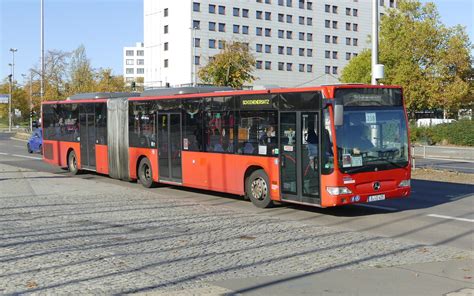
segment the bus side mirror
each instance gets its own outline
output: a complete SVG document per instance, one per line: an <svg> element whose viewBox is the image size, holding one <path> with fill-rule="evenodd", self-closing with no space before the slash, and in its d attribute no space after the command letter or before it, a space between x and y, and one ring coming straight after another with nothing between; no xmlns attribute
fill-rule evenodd
<svg viewBox="0 0 474 296"><path fill-rule="evenodd" d="M339 126L343 125L343 118L344 108L342 104L340 104L336 103L334 106L334 122L335 126Z"/></svg>

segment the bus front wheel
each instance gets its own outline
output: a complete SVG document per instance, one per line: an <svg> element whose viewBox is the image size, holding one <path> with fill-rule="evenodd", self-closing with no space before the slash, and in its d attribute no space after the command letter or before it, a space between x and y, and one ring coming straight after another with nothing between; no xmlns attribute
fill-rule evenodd
<svg viewBox="0 0 474 296"><path fill-rule="evenodd" d="M138 178L143 186L147 188L151 188L155 186L155 182L153 180L152 176L153 176L152 172L152 168L150 162L147 158L143 158L140 162L138 170Z"/></svg>
<svg viewBox="0 0 474 296"><path fill-rule="evenodd" d="M254 205L260 208L265 208L272 207L274 204L270 197L270 192L269 179L267 175L264 170L261 169L253 171L250 175L246 180L245 189L247 197L251 200Z"/></svg>
<svg viewBox="0 0 474 296"><path fill-rule="evenodd" d="M71 174L74 175L78 174L79 170L78 169L77 163L77 159L76 155L74 151L71 151L68 156L68 169Z"/></svg>

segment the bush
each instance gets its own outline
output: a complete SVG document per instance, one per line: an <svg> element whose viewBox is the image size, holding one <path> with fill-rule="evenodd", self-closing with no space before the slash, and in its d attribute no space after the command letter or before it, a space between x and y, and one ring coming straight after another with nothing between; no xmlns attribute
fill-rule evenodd
<svg viewBox="0 0 474 296"><path fill-rule="evenodd" d="M448 144L466 146L474 146L474 121L470 120L461 120L456 122L447 124L442 124L430 127L416 127L414 124L410 125L410 138L412 143L416 143L432 145L437 144Z"/></svg>

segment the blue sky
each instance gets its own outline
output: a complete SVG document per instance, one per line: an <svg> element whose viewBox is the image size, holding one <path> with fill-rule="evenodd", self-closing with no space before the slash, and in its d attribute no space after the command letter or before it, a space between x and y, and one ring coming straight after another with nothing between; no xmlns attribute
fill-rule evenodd
<svg viewBox="0 0 474 296"><path fill-rule="evenodd" d="M122 47L127 46L134 46L135 42L143 41L143 0L44 0L45 6L45 50L54 49L70 51L83 44L94 67L112 68L115 75L122 75ZM9 49L13 47L18 49L15 55L15 77L22 84L21 74L27 74L29 68L39 63L40 55L40 0L0 0L0 79L2 80L10 73L11 53ZM474 40L474 0L435 0L443 22L449 26L460 24L466 26L472 43Z"/></svg>

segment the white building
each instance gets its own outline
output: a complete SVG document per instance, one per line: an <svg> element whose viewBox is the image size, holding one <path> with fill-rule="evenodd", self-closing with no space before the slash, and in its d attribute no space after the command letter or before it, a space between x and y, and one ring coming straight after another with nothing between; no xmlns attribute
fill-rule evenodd
<svg viewBox="0 0 474 296"><path fill-rule="evenodd" d="M129 84L134 81L135 82L140 82L144 80L145 74L145 52L144 43L140 42L137 42L135 47L123 47L123 76L128 85Z"/></svg>
<svg viewBox="0 0 474 296"><path fill-rule="evenodd" d="M257 61L254 75L258 78L253 85L278 85L287 87L333 83L337 82L343 68L351 58L357 55L362 49L371 47L368 42L371 31L372 0L198 0L167 0L144 0L144 34L147 56L147 63L145 73L145 87L154 87L195 83L195 74L199 68L207 64L210 57L218 53L224 42L232 40L248 43ZM395 0L379 0L381 14L385 7L395 7Z"/></svg>

